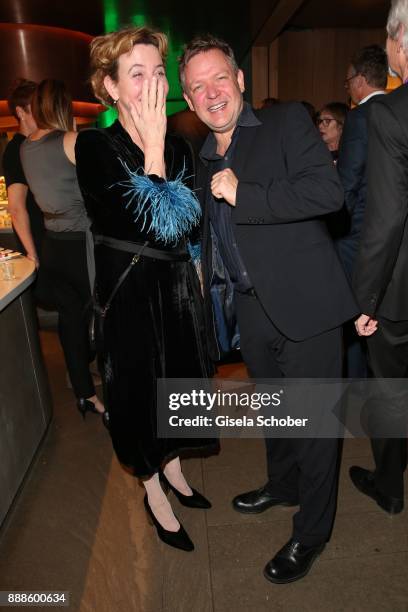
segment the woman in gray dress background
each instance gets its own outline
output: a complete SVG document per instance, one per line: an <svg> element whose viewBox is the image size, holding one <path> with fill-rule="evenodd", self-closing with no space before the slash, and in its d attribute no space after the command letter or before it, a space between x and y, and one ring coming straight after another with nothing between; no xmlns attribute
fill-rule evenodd
<svg viewBox="0 0 408 612"><path fill-rule="evenodd" d="M77 399L77 407L85 418L86 411L104 413L104 407L95 392L94 383L88 366L93 358L88 338L89 309L91 294L87 265L86 238L90 223L77 182L73 151L76 134L73 130L73 120L72 103L62 82L47 78L39 84L32 101L32 112L38 127L21 146L21 159L25 175L30 188L44 215L46 230L40 262L38 290L46 293L49 300L57 309L59 316L59 335L71 383ZM23 245L28 236L20 235Z"/></svg>

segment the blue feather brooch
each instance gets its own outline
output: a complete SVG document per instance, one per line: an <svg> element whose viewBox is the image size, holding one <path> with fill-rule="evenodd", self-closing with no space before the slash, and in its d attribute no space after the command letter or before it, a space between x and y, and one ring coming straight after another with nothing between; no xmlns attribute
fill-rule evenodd
<svg viewBox="0 0 408 612"><path fill-rule="evenodd" d="M201 216L201 208L196 196L183 182L185 168L178 174L175 180L169 181L157 177L154 181L150 176L143 173L141 169L133 171L122 161L124 167L129 177L129 180L118 183L128 189L123 197L129 197L126 208L132 207L136 221L142 219L142 230L151 231L155 234L156 239L166 244L178 242L183 236L189 233L194 226L198 224Z"/></svg>

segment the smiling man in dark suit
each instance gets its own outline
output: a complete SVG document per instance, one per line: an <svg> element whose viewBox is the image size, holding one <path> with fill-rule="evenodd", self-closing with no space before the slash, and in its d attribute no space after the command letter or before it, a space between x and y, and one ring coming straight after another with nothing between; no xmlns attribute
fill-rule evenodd
<svg viewBox="0 0 408 612"><path fill-rule="evenodd" d="M408 373L408 119L408 0L393 0L387 23L387 55L391 69L401 77L404 84L396 90L372 104L369 116L369 137L367 170L368 192L360 249L357 259L353 282L362 313L356 324L358 333L367 339L370 367L375 378L392 378L407 379ZM402 437L381 438L378 434L371 440L375 464L374 472L354 465L350 469L350 475L354 484L361 492L370 497L384 510L390 514L400 513L404 505L404 474L407 464L407 445L406 432L401 428ZM402 407L399 402L389 396L380 407L386 428L406 409L406 392ZM374 410L373 417L379 419Z"/></svg>
<svg viewBox="0 0 408 612"><path fill-rule="evenodd" d="M241 351L251 376L256 378L320 378L341 376L341 325L356 314L357 309L324 222L325 215L339 209L343 202L343 193L329 154L302 104L280 104L256 112L243 101L244 76L237 66L231 48L223 41L208 36L193 40L186 48L180 61L180 77L188 105L211 130L200 152L202 163L198 177L204 211L202 256L205 299L209 307L214 265L220 272L216 253L220 255L233 287L233 297L241 338ZM278 583L292 582L305 575L329 538L335 512L337 480L338 441L330 439L267 439L268 481L262 488L237 496L233 501L234 510L245 513L258 513L276 505L300 505L300 510L294 515L293 536L265 567L264 574L268 580ZM213 322L213 314L208 310L208 322Z"/></svg>

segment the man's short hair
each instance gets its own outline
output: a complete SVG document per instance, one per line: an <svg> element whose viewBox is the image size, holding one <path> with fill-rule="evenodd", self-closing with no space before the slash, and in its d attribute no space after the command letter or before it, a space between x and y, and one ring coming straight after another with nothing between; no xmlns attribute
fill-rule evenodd
<svg viewBox="0 0 408 612"><path fill-rule="evenodd" d="M13 84L12 89L9 94L7 100L10 113L19 121L16 109L18 105L26 111L31 102L32 98L37 86L35 82L22 78L18 78Z"/></svg>
<svg viewBox="0 0 408 612"><path fill-rule="evenodd" d="M215 49L221 51L226 57L235 73L237 73L239 69L232 48L225 41L210 34L207 34L202 36L198 36L191 40L188 44L184 46L182 54L179 59L179 76L182 87L185 89L185 68L189 61L197 54Z"/></svg>
<svg viewBox="0 0 408 612"><path fill-rule="evenodd" d="M276 105L280 103L279 99L275 97L267 97L262 100L260 108L262 109L271 107Z"/></svg>
<svg viewBox="0 0 408 612"><path fill-rule="evenodd" d="M369 86L385 89L387 84L388 66L387 54L383 48L376 44L364 47L355 53L351 60L351 64L355 71L355 73L364 76Z"/></svg>

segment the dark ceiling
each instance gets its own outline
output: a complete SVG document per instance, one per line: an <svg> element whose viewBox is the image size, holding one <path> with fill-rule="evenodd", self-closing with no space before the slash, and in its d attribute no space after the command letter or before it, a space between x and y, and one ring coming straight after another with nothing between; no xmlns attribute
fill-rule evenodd
<svg viewBox="0 0 408 612"><path fill-rule="evenodd" d="M103 32L104 26L104 12L103 8L104 2L101 0L71 0L66 2L62 0L1 0L0 5L0 22L13 23L20 23L40 25L55 26L85 32L94 35Z"/></svg>
<svg viewBox="0 0 408 612"><path fill-rule="evenodd" d="M390 0L307 0L302 6L291 20L288 25L293 27L304 28L339 27L360 28L376 28L385 27L386 20L390 5Z"/></svg>
<svg viewBox="0 0 408 612"><path fill-rule="evenodd" d="M94 36L133 23L145 23L170 33L175 44L184 43L198 33L211 32L230 41L239 56L243 57L265 20L279 0L258 0L249 2L248 0L207 0L201 3L188 0L68 0L0 0L0 22L32 24L54 26L85 32Z"/></svg>
<svg viewBox="0 0 408 612"><path fill-rule="evenodd" d="M269 28L278 12L280 18L278 28L353 27L384 27L390 4L389 0L288 0L207 0L199 2L190 0L0 0L0 22L26 23L56 26L82 31L94 35L131 23L144 22L169 32L176 44L186 41L196 34L209 31L229 40L236 52L241 60L257 38L265 44L265 24L269 21ZM295 12L292 7L300 7Z"/></svg>

